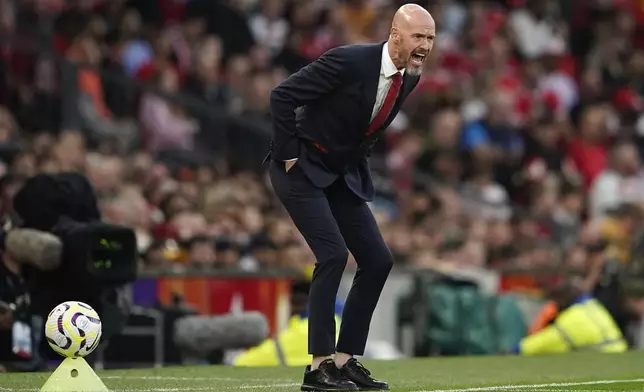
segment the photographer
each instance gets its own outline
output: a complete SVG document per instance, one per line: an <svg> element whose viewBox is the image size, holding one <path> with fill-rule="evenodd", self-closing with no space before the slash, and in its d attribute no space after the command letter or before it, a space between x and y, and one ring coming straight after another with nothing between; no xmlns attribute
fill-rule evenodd
<svg viewBox="0 0 644 392"><path fill-rule="evenodd" d="M7 252L2 252L0 258L0 371L28 369L28 360L33 358L33 349L31 328L28 310L30 301L21 272L20 264L11 258Z"/></svg>
<svg viewBox="0 0 644 392"><path fill-rule="evenodd" d="M102 222L95 193L87 178L77 173L62 173L54 175L42 174L29 179L14 197L13 202L15 217L6 235L6 248L18 254L16 259L20 260L26 286L31 298L31 312L44 320L52 308L60 303L71 300L87 303L97 311L103 322L103 343L123 328L129 315L129 304L124 293L126 285L136 280L137 262L137 251L135 234L131 229ZM44 342L41 349L50 351ZM57 241L57 249L53 243Z"/></svg>

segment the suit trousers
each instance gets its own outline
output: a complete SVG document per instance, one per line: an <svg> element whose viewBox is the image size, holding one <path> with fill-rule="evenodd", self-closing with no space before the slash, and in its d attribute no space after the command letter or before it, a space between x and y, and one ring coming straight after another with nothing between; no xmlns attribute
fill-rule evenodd
<svg viewBox="0 0 644 392"><path fill-rule="evenodd" d="M286 173L283 162L270 161L270 177L275 192L315 255L316 261L309 297L309 354L316 356L326 356L341 352L353 355L363 355L365 348L372 316L393 263L393 257L380 232L374 217L366 202L355 195L347 186L343 176L339 176L333 184L323 189L314 186L297 163ZM336 296L347 261L349 250L354 257L358 266L351 289L344 307L338 341L335 345L336 329L334 316Z"/></svg>

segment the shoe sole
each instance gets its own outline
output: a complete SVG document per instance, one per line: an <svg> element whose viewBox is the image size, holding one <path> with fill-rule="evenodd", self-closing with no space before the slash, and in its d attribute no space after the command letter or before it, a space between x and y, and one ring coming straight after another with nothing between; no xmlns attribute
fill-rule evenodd
<svg viewBox="0 0 644 392"><path fill-rule="evenodd" d="M301 391L306 392L337 392L354 391L358 391L361 389L356 389L334 388L323 388L315 386L304 384L301 387Z"/></svg>

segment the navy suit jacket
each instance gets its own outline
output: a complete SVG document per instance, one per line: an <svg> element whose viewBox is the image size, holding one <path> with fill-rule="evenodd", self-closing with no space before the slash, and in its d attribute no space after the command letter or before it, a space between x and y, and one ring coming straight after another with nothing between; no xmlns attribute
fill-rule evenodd
<svg viewBox="0 0 644 392"><path fill-rule="evenodd" d="M360 198L368 201L373 199L375 193L367 160L372 147L397 114L404 100L418 83L419 77L404 74L402 87L394 107L383 125L367 137L367 132L376 98L381 69L383 43L350 45L333 48L314 61L286 79L272 90L270 99L273 127L270 158L277 161L298 158L297 163L315 186L325 189L343 175L349 188Z"/></svg>

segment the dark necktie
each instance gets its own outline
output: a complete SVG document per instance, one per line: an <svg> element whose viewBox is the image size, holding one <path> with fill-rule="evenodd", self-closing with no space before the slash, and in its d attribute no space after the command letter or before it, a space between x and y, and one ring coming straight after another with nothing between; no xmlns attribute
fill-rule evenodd
<svg viewBox="0 0 644 392"><path fill-rule="evenodd" d="M402 75L399 71L392 76L392 82L390 86L382 106L379 111L371 122L369 126L367 131L367 135L370 135L382 126L388 117L395 103L399 93L402 83Z"/></svg>

